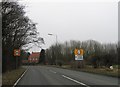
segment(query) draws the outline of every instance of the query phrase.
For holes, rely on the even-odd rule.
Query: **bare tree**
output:
[[[2,2],[1,1],[2,7],[0,10],[2,14],[2,49],[3,57],[2,55],[3,61],[3,72],[7,70],[8,69],[14,69],[15,67],[14,68],[16,61],[15,63],[15,59],[13,55],[13,50],[16,49],[22,49],[23,46],[30,43],[36,43],[41,42],[40,38],[39,40],[37,34],[38,34],[36,28],[36,23],[33,23],[32,20],[31,20],[26,16],[25,15],[26,12],[24,10],[25,6],[19,5],[19,3],[17,1],[11,2],[11,0],[7,0]]]

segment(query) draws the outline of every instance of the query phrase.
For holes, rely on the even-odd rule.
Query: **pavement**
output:
[[[52,67],[44,66],[30,66],[28,70],[22,79],[19,81],[17,85],[79,85],[83,87],[94,87],[92,86],[96,87],[96,85],[102,85],[102,87],[108,85],[110,85],[107,87],[116,87],[114,86],[118,87],[119,79],[115,77],[111,77],[102,75],[94,74],[83,72],[71,70],[64,69]]]

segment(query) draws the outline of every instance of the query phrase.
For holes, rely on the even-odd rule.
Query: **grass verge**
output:
[[[82,68],[84,69],[79,69],[80,71],[87,72],[91,73],[104,75],[109,76],[116,77],[120,77],[120,73],[118,73],[118,69],[115,69],[111,70],[107,68],[95,68],[97,69],[91,68],[84,68],[86,69]]]
[[[5,85],[14,85],[14,84],[17,80],[23,73],[26,69],[24,68],[21,68],[7,72],[2,75],[2,83],[3,87]]]
[[[71,68],[71,66],[69,65],[64,65],[60,67],[60,66],[51,65],[54,67],[60,68],[73,70],[85,72],[96,74],[110,76],[115,77],[119,77],[120,79],[120,72],[119,74],[120,69],[116,68],[115,68],[112,70],[111,70],[107,68],[98,68],[88,67],[88,66],[84,68]]]

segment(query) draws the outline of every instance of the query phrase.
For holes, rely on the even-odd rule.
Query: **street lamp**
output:
[[[48,35],[53,36],[55,36],[56,40],[56,47],[57,45],[57,35],[55,34],[48,33]],[[56,66],[57,64],[57,54],[56,56]]]
[[[53,36],[55,36],[56,38],[56,44],[57,46],[57,35],[56,34],[52,34],[48,33],[48,35]]]

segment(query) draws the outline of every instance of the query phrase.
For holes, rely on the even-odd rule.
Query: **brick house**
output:
[[[28,62],[31,63],[38,63],[39,61],[40,52],[32,52],[32,53],[28,58]]]

